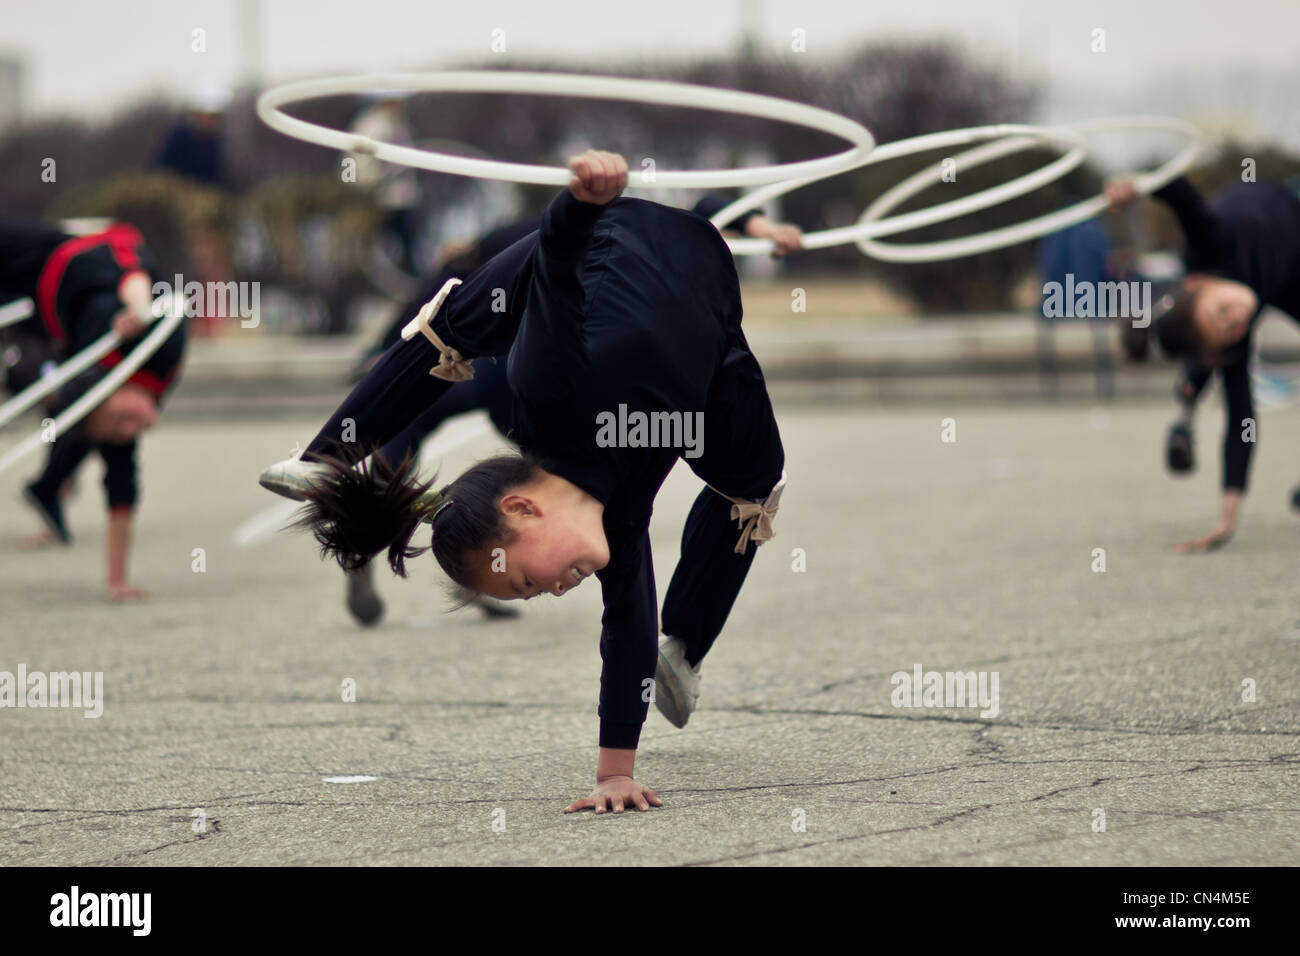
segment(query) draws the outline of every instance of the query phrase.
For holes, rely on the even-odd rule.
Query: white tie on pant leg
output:
[[[739,498],[727,495],[710,485],[711,489],[733,503],[730,516],[734,520],[738,520],[741,534],[734,551],[743,555],[750,540],[754,541],[756,547],[775,536],[771,523],[778,510],[780,499],[786,483],[786,473],[783,469],[780,479],[766,498],[762,500]]]
[[[418,333],[422,333],[440,353],[439,365],[430,370],[430,374],[443,380],[453,382],[473,380],[474,372],[472,364],[455,349],[447,346],[431,328],[430,323],[451,290],[463,281],[452,277],[447,281],[432,300],[421,307],[416,317],[403,327],[401,336],[404,341],[410,341]]]

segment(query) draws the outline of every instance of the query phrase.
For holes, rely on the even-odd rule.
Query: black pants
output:
[[[108,508],[132,507],[138,502],[139,486],[135,440],[125,444],[98,443],[85,435],[84,419],[77,426],[59,435],[50,445],[46,464],[41,474],[30,483],[34,491],[51,501],[58,501],[59,490],[92,451],[98,451],[105,464],[104,486]],[[22,359],[9,372],[7,387],[16,394],[39,380],[41,367],[48,362],[62,362],[95,342],[111,327],[111,317],[122,308],[114,290],[90,290],[69,300],[69,339],[65,349],[58,348],[41,327],[39,336],[24,337],[21,341]],[[72,399],[66,397],[47,406],[53,415],[71,403]],[[94,367],[73,380],[78,383],[95,373],[108,374],[102,367]],[[81,256],[73,264],[80,264]]]
[[[93,451],[97,451],[104,462],[105,469],[103,483],[108,508],[135,507],[139,496],[135,441],[124,444],[113,444],[94,442],[79,435],[63,435],[51,444],[46,466],[41,474],[31,482],[32,489],[48,500],[58,501],[59,492],[65,481],[73,476],[87,456]]]
[[[453,384],[428,374],[439,362],[439,352],[425,336],[417,334],[410,342],[397,339],[347,397],[302,454],[305,461],[332,451],[335,443],[350,435],[364,449],[381,449],[404,432],[446,394]],[[453,299],[446,302],[433,322],[444,341],[469,356],[505,356],[516,334],[519,319],[510,314],[492,311],[496,289],[510,289],[509,301],[514,301],[519,276],[531,260],[534,246],[526,242],[517,242],[466,277]],[[504,374],[504,359],[498,359],[498,366]]]
[[[422,441],[450,418],[478,410],[486,410],[493,424],[501,435],[508,437],[511,431],[513,397],[506,380],[504,359],[478,359],[473,362],[476,374],[473,380],[458,384],[416,417],[409,425],[380,449],[379,454],[394,467],[408,454],[415,455]]]
[[[704,454],[697,459],[683,459],[707,485],[696,498],[684,526],[679,559],[666,592],[661,619],[663,633],[685,641],[687,661],[694,666],[708,653],[723,627],[751,567],[758,545],[749,541],[743,554],[734,553],[741,527],[730,516],[733,503],[722,495],[763,501],[781,479],[785,461],[782,442],[761,369],[738,328],[725,361],[713,380],[704,414],[705,430]]]

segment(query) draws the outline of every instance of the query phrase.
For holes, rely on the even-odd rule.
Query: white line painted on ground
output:
[[[332,784],[348,784],[372,782],[379,780],[378,777],[363,775],[340,775],[321,778],[323,783]]]

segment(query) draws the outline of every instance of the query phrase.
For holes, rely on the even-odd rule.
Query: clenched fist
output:
[[[609,203],[619,195],[627,185],[628,168],[625,159],[619,154],[594,150],[587,151],[570,159],[569,167],[574,174],[568,189],[578,201],[602,205]]]

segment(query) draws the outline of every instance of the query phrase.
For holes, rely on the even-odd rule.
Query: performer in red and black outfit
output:
[[[91,389],[139,344],[152,303],[151,264],[142,237],[133,227],[118,222],[97,233],[77,237],[41,223],[0,217],[0,299],[28,296],[36,303],[35,315],[15,330],[36,354],[52,349],[61,359],[77,354],[111,330],[122,336],[123,344],[59,390],[51,409],[56,414]],[[97,450],[106,464],[105,486],[109,511],[108,556],[109,599],[122,600],[144,596],[127,582],[126,570],[132,518],[139,494],[135,456],[137,436],[156,424],[161,403],[177,379],[185,348],[185,329],[182,323],[149,359],[69,433],[55,435],[45,472],[25,487],[26,497],[48,526],[44,541],[70,542],[59,497],[59,490],[91,451]],[[29,367],[10,370],[9,388],[17,389],[31,383],[40,371]]]

